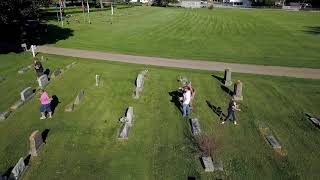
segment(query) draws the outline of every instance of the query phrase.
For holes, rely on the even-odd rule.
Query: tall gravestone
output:
[[[133,125],[134,117],[133,111],[133,107],[129,106],[126,112],[126,116],[121,118],[120,117],[120,122],[124,123],[123,124],[123,125],[120,130],[119,137],[117,138],[122,139],[128,139],[129,132],[129,128]]]
[[[100,83],[100,75],[96,75],[95,80],[96,78],[96,86],[98,87]]]
[[[148,70],[143,70],[145,71],[140,72],[137,77],[136,79],[136,83],[135,96],[134,98],[137,99],[139,98],[141,92],[142,92],[144,84],[144,79],[146,75],[148,72]]]
[[[224,80],[224,85],[226,86],[230,86],[232,84],[231,77],[231,70],[232,69],[229,68],[225,69]]]
[[[41,133],[37,130],[35,131],[31,134],[29,138],[30,144],[30,152],[31,156],[38,156],[39,152],[40,149],[43,144],[43,141]]]
[[[121,129],[119,134],[118,139],[128,139],[129,131],[130,126],[128,125],[130,124],[127,123],[123,124],[123,125]]]
[[[81,89],[74,102],[75,105],[79,105],[82,100],[83,100],[84,96],[84,91],[85,90]]]
[[[234,100],[238,101],[242,101],[243,100],[242,91],[243,85],[241,81],[239,80],[235,83],[234,88],[234,97],[233,95]]]
[[[12,170],[9,177],[10,180],[18,180],[21,176],[26,167],[25,162],[24,164],[24,160],[25,159],[21,158],[19,160]]]
[[[38,78],[38,83],[40,88],[44,88],[46,85],[47,87],[47,85],[49,82],[48,78],[46,74],[43,75]]]

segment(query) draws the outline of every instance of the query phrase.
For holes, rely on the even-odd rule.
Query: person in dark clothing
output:
[[[44,74],[43,69],[43,67],[40,61],[39,60],[35,60],[34,63],[34,68],[36,72],[37,76],[38,77],[42,76]]]
[[[236,118],[236,114],[235,116],[236,111],[240,111],[242,110],[237,107],[240,105],[237,105],[235,100],[233,99],[231,99],[231,100],[228,107],[228,114],[225,120],[220,123],[223,124],[229,119],[232,121],[233,121],[234,124],[237,125]]]

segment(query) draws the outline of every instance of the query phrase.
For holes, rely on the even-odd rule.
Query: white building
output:
[[[232,5],[233,6],[239,6],[250,7],[251,5],[251,1],[249,0],[223,0],[224,3],[228,3]]]
[[[138,3],[140,2],[141,3],[149,3],[149,0],[130,0],[130,2],[135,3],[139,2]]]

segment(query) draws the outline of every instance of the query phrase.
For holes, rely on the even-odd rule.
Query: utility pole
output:
[[[62,8],[62,1],[60,0],[60,18],[62,26],[63,28],[63,21]]]

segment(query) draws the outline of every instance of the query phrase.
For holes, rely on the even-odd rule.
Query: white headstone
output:
[[[6,119],[7,119],[11,112],[12,111],[7,111],[5,112],[1,112],[0,115],[0,121],[2,121]]]
[[[130,127],[128,123],[125,123],[122,127],[121,132],[120,130],[119,137],[117,138],[122,139],[128,139],[129,129]]]
[[[35,54],[36,46],[35,45],[31,45],[31,49],[33,57],[35,57],[36,53]]]
[[[99,86],[100,80],[100,75],[96,75],[96,86]]]
[[[266,138],[267,140],[274,149],[280,149],[281,147],[281,145],[279,143],[273,135],[270,135],[266,136]]]
[[[24,51],[27,51],[27,47],[26,43],[22,43],[24,44],[21,44],[21,48],[22,47]]]
[[[21,175],[25,169],[26,165],[25,167],[24,159],[22,158],[20,158],[18,162],[12,170],[10,175],[9,179],[18,180]]]
[[[127,122],[131,127],[132,125],[134,120],[133,107],[129,107],[126,113]]]
[[[46,85],[47,87],[48,82],[49,84],[48,78],[46,74],[43,75],[38,78],[38,81],[39,87],[44,88]]]
[[[203,165],[204,163],[205,172],[213,172],[214,170],[213,162],[211,157],[210,156],[208,157],[202,157]]]
[[[242,83],[239,79],[235,84],[234,87],[234,97],[233,95],[234,100],[238,101],[242,101],[243,100],[242,91],[243,84]]]

